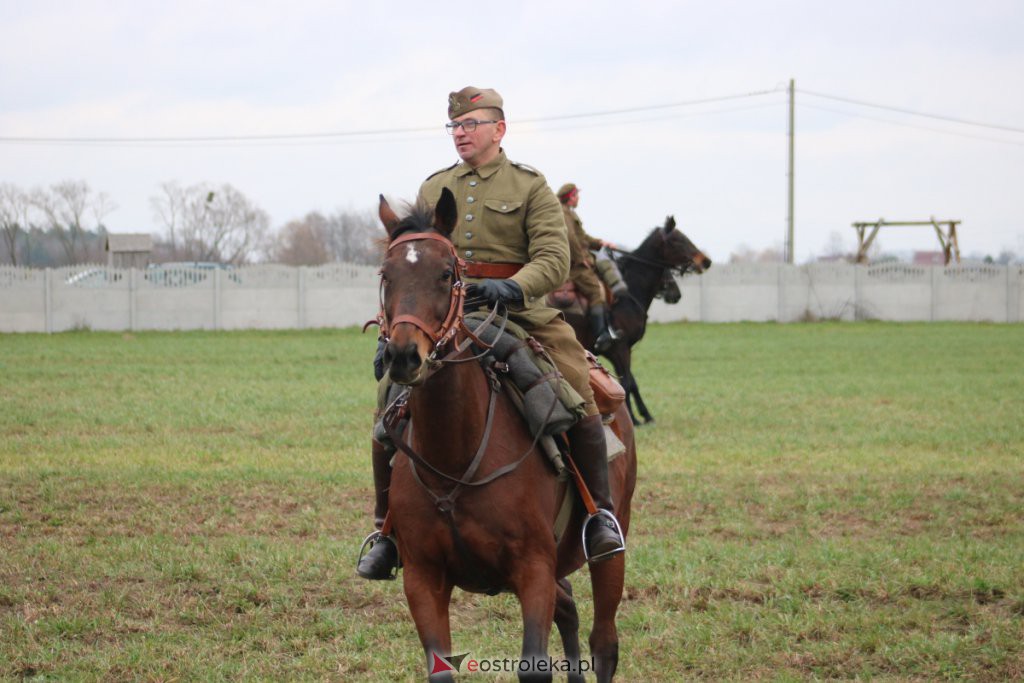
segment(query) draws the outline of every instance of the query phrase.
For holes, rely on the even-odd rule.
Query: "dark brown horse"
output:
[[[445,188],[433,213],[421,206],[401,220],[381,196],[379,216],[388,233],[388,246],[382,269],[382,326],[388,338],[386,350],[391,381],[411,388],[406,399],[394,402],[384,415],[400,412],[408,418],[404,442],[395,461],[390,492],[390,514],[403,566],[404,591],[428,662],[428,670],[452,652],[448,606],[454,587],[473,592],[514,592],[521,606],[523,630],[521,657],[523,662],[542,662],[535,671],[518,671],[521,680],[551,680],[547,651],[552,622],[558,626],[568,662],[580,662],[577,613],[567,576],[585,564],[581,528],[584,511],[577,502],[569,526],[557,543],[552,529],[566,484],[560,484],[521,416],[492,373],[475,360],[465,341],[470,332],[462,318],[463,287],[460,261],[448,239],[457,219],[454,196]],[[594,622],[589,643],[599,681],[611,681],[619,658],[615,618],[624,585],[624,553],[590,567],[594,601]],[[622,405],[616,419],[627,452],[609,464],[611,488],[622,530],[627,531],[637,468],[632,426]],[[450,680],[450,674],[438,673],[429,680]],[[569,680],[584,680],[577,672]]]
[[[612,363],[626,392],[628,410],[634,424],[639,424],[633,409],[633,400],[645,423],[654,421],[641,396],[631,368],[631,349],[643,337],[646,328],[647,312],[654,298],[660,295],[670,304],[679,300],[674,274],[692,272],[701,273],[711,266],[711,261],[678,229],[673,216],[668,216],[663,227],[655,228],[638,248],[631,252],[619,252],[616,260],[629,291],[629,296],[617,298],[610,308],[611,326],[621,334],[604,354]],[[562,308],[567,321],[571,324],[582,344],[594,353],[594,341],[591,329],[583,315],[571,305],[560,304],[553,299],[549,299],[550,304]],[[676,296],[673,302],[673,289]]]

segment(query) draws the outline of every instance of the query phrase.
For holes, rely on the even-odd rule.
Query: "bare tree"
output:
[[[274,261],[294,265],[317,265],[333,261],[363,264],[378,264],[381,260],[380,239],[383,235],[375,211],[369,210],[360,212],[340,209],[326,217],[318,212],[309,213],[303,219],[290,222],[279,231],[267,249],[268,256]]]
[[[31,193],[31,202],[42,214],[51,231],[58,239],[62,245],[67,263],[75,263],[89,259],[87,235],[90,231],[87,222],[91,214],[96,232],[105,234],[105,229],[102,224],[103,218],[115,208],[109,197],[102,192],[94,196],[86,181],[72,181],[68,180],[52,185],[49,190],[37,189]]]
[[[161,185],[162,194],[150,199],[156,216],[167,232],[173,257],[179,260],[226,262],[240,264],[253,259],[266,240],[269,224],[269,216],[229,183],[216,186],[210,183],[202,183],[183,188],[172,181]]]
[[[28,194],[14,184],[8,183],[0,183],[0,230],[3,236],[3,244],[12,265],[18,265],[18,255],[19,241],[25,242],[25,249],[29,248],[27,242],[31,233],[31,214],[33,205]]]
[[[327,236],[327,243],[334,261],[365,264],[378,264],[381,260],[381,252],[378,239],[383,235],[376,212],[368,209],[360,212],[349,210],[339,210],[328,217],[326,226]]]
[[[784,261],[782,250],[778,246],[767,248],[757,251],[742,243],[735,251],[730,254],[730,263],[780,263]]]
[[[268,249],[271,260],[288,265],[320,265],[329,262],[332,256],[328,241],[328,221],[321,213],[314,212],[307,215],[304,219],[290,222],[282,228],[276,240]]]

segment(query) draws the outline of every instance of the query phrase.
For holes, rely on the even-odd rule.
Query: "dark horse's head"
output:
[[[699,274],[711,267],[712,262],[692,242],[688,237],[676,228],[676,222],[674,216],[670,215],[666,219],[664,226],[654,230],[641,247],[653,248],[657,255],[656,259],[662,262],[669,268],[683,272],[693,271]]]
[[[387,251],[381,269],[381,286],[382,326],[388,342],[384,352],[384,361],[392,381],[402,384],[418,384],[424,381],[428,373],[428,358],[451,338],[461,314],[462,289],[459,260],[449,239],[457,219],[455,198],[446,187],[433,211],[422,198],[407,217],[399,218],[384,198],[380,196],[379,217],[387,232]]]

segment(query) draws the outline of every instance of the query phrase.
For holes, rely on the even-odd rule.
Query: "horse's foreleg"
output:
[[[640,394],[639,389],[634,377],[630,373],[630,377],[632,388],[632,393],[635,397],[638,409],[646,424],[655,420],[648,410]]]
[[[415,567],[406,566],[403,571],[403,586],[410,611],[415,623],[426,657],[428,677],[431,682],[444,682],[453,681],[450,671],[445,671],[443,663],[439,665],[435,657],[448,657],[451,653],[451,641],[449,615],[449,605],[453,587],[440,573],[417,571]],[[439,672],[431,675],[435,671]]]
[[[573,597],[571,584],[566,577],[557,582],[554,620],[560,634],[566,659],[572,668],[568,677],[569,683],[582,683],[585,679],[580,669],[579,617]]]
[[[590,566],[594,605],[594,624],[589,639],[591,654],[595,662],[595,666],[598,682],[611,682],[617,667],[618,657],[618,638],[615,618],[622,596],[624,580],[625,554],[620,554],[608,560]]]
[[[514,582],[515,589],[521,605],[523,622],[522,661],[532,663],[532,670],[526,672],[520,669],[519,676],[520,681],[552,681],[552,675],[548,655],[548,644],[555,611],[556,591],[553,562],[540,560],[527,563],[522,573]]]
[[[611,359],[616,373],[625,393],[625,401],[632,423],[636,426],[640,425],[633,408],[633,398],[635,394],[639,402],[639,397],[635,380],[631,371],[631,355],[629,347],[616,347],[615,352]]]
[[[635,426],[639,426],[641,424],[634,411],[634,398],[638,408],[647,422],[650,418],[649,412],[647,413],[639,394],[635,379],[629,369],[621,377],[622,384],[626,395],[626,403],[629,414],[632,421]]]

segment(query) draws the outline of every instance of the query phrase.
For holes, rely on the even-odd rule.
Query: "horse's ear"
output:
[[[399,219],[382,194],[379,197],[379,217],[390,239],[392,234],[399,224]]]
[[[676,225],[675,217],[672,215],[667,216],[663,230],[665,234],[669,234],[675,229]]]
[[[434,227],[445,236],[449,236],[454,228],[457,221],[457,211],[456,202],[453,194],[449,188],[444,187],[434,210]]]

